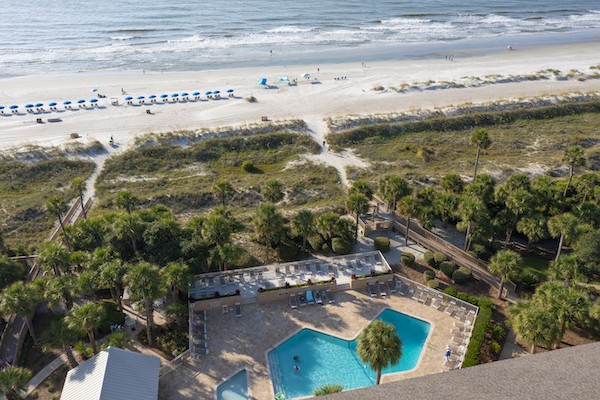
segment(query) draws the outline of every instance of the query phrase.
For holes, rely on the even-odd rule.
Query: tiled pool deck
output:
[[[448,345],[452,345],[453,331],[457,319],[431,306],[397,293],[389,295],[385,298],[368,296],[366,292],[348,290],[335,293],[335,304],[313,305],[291,309],[287,301],[283,301],[266,304],[245,304],[242,317],[237,317],[232,313],[223,315],[219,310],[207,312],[207,334],[211,352],[197,360],[188,360],[160,381],[159,399],[171,400],[182,399],[214,399],[216,387],[233,374],[244,368],[248,369],[251,398],[265,400],[274,398],[273,391],[265,355],[271,348],[303,328],[307,327],[347,339],[352,339],[386,307],[427,321],[432,324],[432,330],[420,362],[415,370],[403,373],[384,375],[382,382],[404,379],[436,373],[444,369],[444,354]]]

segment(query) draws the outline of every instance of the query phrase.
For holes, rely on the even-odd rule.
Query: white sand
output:
[[[121,145],[128,145],[134,137],[143,133],[255,123],[264,115],[272,119],[304,119],[315,132],[315,140],[320,141],[325,132],[324,118],[348,115],[365,115],[473,103],[484,103],[496,100],[575,92],[595,92],[600,90],[600,78],[582,82],[575,80],[553,80],[498,84],[472,88],[415,91],[400,93],[389,90],[382,93],[373,91],[374,86],[399,87],[404,83],[456,80],[466,76],[509,75],[531,74],[543,69],[554,68],[564,72],[574,69],[591,74],[590,66],[600,64],[600,43],[580,44],[518,49],[485,56],[447,61],[443,59],[370,63],[364,68],[359,64],[344,64],[240,69],[145,75],[121,74],[26,77],[0,80],[0,104],[5,106],[28,103],[86,99],[94,98],[93,87],[109,97],[117,96],[122,102],[121,87],[132,96],[168,93],[234,89],[239,98],[135,107],[125,106],[113,107],[103,100],[104,109],[98,109],[45,113],[41,115],[0,116],[0,149],[12,148],[26,144],[54,145],[72,141],[68,134],[77,131],[85,142],[97,139],[106,144],[112,134]],[[256,81],[263,76],[279,88],[267,89],[256,88]],[[275,82],[280,75],[299,79],[297,87]],[[313,84],[299,77],[305,71],[318,78],[321,84]],[[259,102],[251,104],[241,98],[254,95]],[[60,118],[60,122],[46,122],[48,118]],[[34,121],[41,116],[45,123],[39,125]],[[347,80],[333,80],[340,76],[346,76]],[[145,114],[149,108],[153,115]]]

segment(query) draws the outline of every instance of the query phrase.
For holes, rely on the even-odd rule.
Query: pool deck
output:
[[[336,304],[312,305],[291,309],[287,301],[276,302],[262,305],[258,304],[244,305],[242,317],[236,317],[231,313],[223,315],[220,311],[209,311],[207,317],[208,339],[210,343],[210,353],[197,360],[187,360],[160,382],[159,400],[198,399],[215,399],[216,386],[245,367],[248,372],[250,398],[260,400],[273,399],[274,395],[266,359],[266,352],[303,328],[310,328],[346,339],[351,340],[386,307],[427,321],[433,325],[421,359],[416,369],[406,372],[384,375],[382,383],[438,373],[444,369],[444,353],[453,336],[451,332],[456,320],[447,314],[409,298],[394,294],[385,298],[372,298],[361,292],[348,290],[335,293]]]

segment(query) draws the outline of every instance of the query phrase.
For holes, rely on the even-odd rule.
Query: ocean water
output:
[[[506,43],[522,45],[598,40],[600,27],[600,2],[596,0],[549,1],[545,0],[344,0],[168,0],[100,0],[92,1],[70,0],[31,0],[6,3],[0,17],[0,77],[94,71],[182,71],[249,66],[421,57],[457,49],[506,47]]]

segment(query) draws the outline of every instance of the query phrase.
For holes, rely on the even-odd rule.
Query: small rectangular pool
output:
[[[216,396],[217,400],[248,400],[248,383],[247,374],[246,370],[243,370],[238,373],[217,387]]]
[[[345,390],[374,385],[375,381],[375,372],[363,364],[356,352],[356,340],[349,341],[309,329],[304,329],[268,353],[270,371],[275,393],[281,393],[288,399],[311,395],[315,389],[325,384],[341,384]],[[402,356],[398,364],[385,369],[381,372],[385,374],[411,370],[416,367],[432,326],[427,322],[386,308],[377,318],[394,325],[402,341]]]

